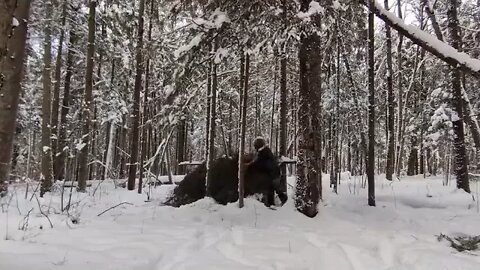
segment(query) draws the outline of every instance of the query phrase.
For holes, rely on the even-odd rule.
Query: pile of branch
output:
[[[480,239],[480,235],[478,236],[467,236],[469,235],[452,237],[442,234],[441,233],[438,237],[438,241],[446,240],[450,242],[451,247],[455,249],[460,252],[467,251],[474,251],[479,249]]]

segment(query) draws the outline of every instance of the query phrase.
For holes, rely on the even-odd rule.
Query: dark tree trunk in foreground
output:
[[[393,72],[392,49],[392,44],[391,29],[387,24],[385,27],[386,35],[387,65],[387,107],[388,139],[387,161],[386,176],[386,180],[393,180],[393,176],[395,163],[395,124],[394,126],[395,118],[395,109],[393,87]],[[386,9],[388,6],[388,0],[385,0],[384,2]]]
[[[299,53],[300,75],[299,104],[298,115],[299,133],[298,137],[299,141],[297,157],[297,178],[295,194],[295,205],[298,211],[309,217],[314,217],[318,212],[317,206],[321,196],[321,148],[320,125],[321,80],[321,56],[319,53],[321,50],[320,38],[317,33],[311,32],[304,28],[301,36]],[[301,3],[301,11],[306,12],[309,8],[310,0],[303,0]],[[313,23],[316,27],[320,28],[320,19],[318,15],[313,15],[311,19]]]
[[[185,167],[181,166],[180,165],[181,162],[185,161],[186,144],[185,137],[186,139],[185,133],[186,135],[186,126],[187,124],[185,119],[181,119],[177,125],[176,146],[176,157],[177,163],[175,168],[176,174],[181,175],[183,175],[185,171]]]
[[[218,85],[217,76],[217,65],[212,58],[210,65],[211,82],[210,109],[210,114],[207,121],[209,121],[208,140],[207,165],[207,175],[206,177],[207,181],[206,192],[207,196],[211,196],[211,184],[210,186],[211,181],[209,171],[211,165],[215,159],[215,150],[216,128],[216,122],[217,114],[216,116],[217,98],[217,89]],[[213,41],[215,42],[214,50],[212,54],[216,51],[218,46],[217,41]]]
[[[282,48],[281,49],[280,72],[280,143],[280,156],[285,157],[287,156],[287,57],[286,50],[287,44],[281,44]],[[281,177],[280,182],[282,187],[286,192],[287,188],[287,173],[286,164],[282,162],[281,169]],[[284,26],[285,32],[287,28],[287,7],[286,0],[283,0],[283,20]]]
[[[211,63],[209,63],[209,69],[207,73],[207,77],[206,96],[206,116],[205,120],[206,124],[205,133],[205,140],[204,157],[206,162],[208,159],[208,155],[210,147],[209,146],[210,124],[211,96],[211,85],[212,87],[211,78],[211,73],[210,71],[211,67]]]
[[[456,119],[452,119],[453,124],[454,138],[454,170],[457,182],[457,188],[463,189],[467,192],[470,192],[468,173],[468,169],[467,165],[468,163],[465,145],[465,138],[463,120],[464,120],[463,111],[463,101],[461,85],[461,72],[460,68],[452,67],[451,69],[452,81],[452,92],[453,96],[452,105],[457,115]],[[448,13],[447,11],[448,21],[448,25],[450,36],[450,43],[455,49],[459,50],[461,46],[461,38],[458,32],[459,26],[457,12],[458,0],[449,0]]]
[[[368,181],[368,206],[375,206],[375,134],[375,87],[374,82],[375,74],[374,67],[375,69],[374,56],[375,51],[374,44],[374,15],[373,10],[374,0],[369,0],[370,7],[368,15],[368,85],[369,91],[368,102],[369,100],[368,109],[368,149],[367,164],[366,168]]]
[[[144,20],[145,0],[141,0],[140,2],[138,18],[138,26],[136,54],[136,72],[134,88],[134,98],[132,118],[133,125],[130,144],[131,149],[130,154],[130,159],[128,180],[127,189],[131,190],[135,189],[135,182],[138,164],[139,136],[140,114],[140,95],[142,87],[142,78],[144,69],[143,56],[143,44],[144,24]]]
[[[18,6],[16,0],[4,0],[0,7],[0,197],[7,193],[8,188],[9,174],[11,166],[13,140],[16,127],[16,121],[19,99],[21,91],[21,83],[23,76],[23,66],[27,33],[27,24],[30,5],[30,0],[18,1]],[[13,27],[12,22],[13,20],[10,14],[14,15],[20,25]]]
[[[89,174],[88,167],[88,162],[89,146],[91,138],[90,131],[91,128],[92,106],[93,71],[94,63],[95,41],[95,20],[96,6],[97,2],[94,0],[90,0],[89,5],[88,30],[88,37],[87,60],[85,79],[85,85],[84,102],[82,110],[83,129],[82,136],[82,146],[78,160],[79,160],[78,177],[78,192],[85,192],[87,180]]]
[[[50,191],[53,182],[52,163],[51,123],[51,62],[52,58],[51,51],[52,44],[51,33],[52,29],[51,18],[47,18],[45,22],[43,52],[44,52],[43,59],[43,67],[42,80],[43,84],[42,101],[42,122],[41,155],[42,157],[41,162],[42,182],[40,192],[40,196],[43,197],[43,194]],[[46,0],[44,3],[47,16],[51,16],[52,10],[52,4],[50,0]]]
[[[245,150],[246,124],[247,115],[248,95],[248,89],[250,62],[249,54],[247,53],[245,58],[242,50],[240,74],[241,79],[240,80],[240,111],[240,116],[239,155],[239,186],[239,206],[241,209],[244,205],[244,195],[245,187],[244,189],[245,177],[245,163],[243,158]]]

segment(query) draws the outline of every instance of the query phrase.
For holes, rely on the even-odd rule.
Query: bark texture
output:
[[[139,8],[138,19],[137,45],[136,50],[136,72],[134,88],[134,98],[132,118],[132,122],[133,126],[132,131],[130,145],[131,148],[130,153],[130,159],[128,181],[127,187],[129,191],[135,189],[135,182],[138,164],[139,144],[139,136],[140,114],[140,95],[142,88],[142,78],[144,70],[143,55],[143,45],[144,23],[145,0],[141,0]]]
[[[27,33],[27,25],[30,5],[30,1],[18,1],[18,6],[16,0],[5,0],[0,6],[0,197],[7,193],[8,187],[9,175],[11,166],[12,150],[14,135],[16,127],[16,119],[21,88],[21,83],[23,75],[23,66]],[[11,24],[14,16],[19,23],[19,25],[15,27]]]
[[[304,29],[300,38],[299,62],[300,66],[300,84],[299,93],[298,126],[299,130],[298,134],[297,173],[297,178],[295,194],[295,205],[298,211],[309,217],[313,217],[317,215],[318,211],[317,206],[321,196],[321,138],[319,130],[321,125],[320,118],[321,86],[321,57],[319,53],[321,50],[320,38],[317,33]],[[301,3],[301,11],[305,12],[308,11],[311,0],[303,0]],[[320,27],[320,19],[318,15],[313,15],[311,18],[316,27]]]
[[[85,86],[84,101],[82,111],[83,128],[82,143],[79,157],[78,188],[77,188],[79,192],[86,192],[86,187],[87,179],[89,175],[88,167],[89,151],[89,146],[91,138],[90,129],[91,131],[92,106],[93,73],[94,63],[95,41],[95,20],[96,6],[97,2],[94,0],[90,0],[89,5],[88,28],[88,36],[87,61],[85,79]]]

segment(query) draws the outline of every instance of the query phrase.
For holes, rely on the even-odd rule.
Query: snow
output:
[[[319,14],[323,14],[324,10],[324,8],[316,1],[311,1],[309,5],[309,8],[307,12],[299,12],[297,15],[297,17],[303,20],[309,20],[312,15]]]
[[[174,86],[172,85],[168,85],[164,86],[164,92],[166,97],[170,96],[174,90]]]
[[[14,17],[12,17],[12,26],[15,27],[19,26],[20,25],[18,20]]]
[[[214,62],[216,64],[220,64],[222,60],[228,56],[228,49],[223,48],[219,48],[215,53]]]
[[[480,73],[480,60],[472,58],[468,54],[460,52],[451,46],[444,42],[439,40],[432,35],[416,27],[411,25],[407,25],[403,20],[399,18],[393,13],[386,10],[381,4],[374,0],[375,6],[379,13],[386,17],[390,20],[396,25],[404,29],[413,36],[429,45],[437,50],[441,55],[455,59],[459,63],[464,65],[476,73]]]
[[[189,44],[179,47],[178,49],[174,51],[174,55],[176,59],[177,58],[181,56],[184,53],[199,45],[203,37],[203,34],[199,34],[193,38],[189,43]]]
[[[221,11],[218,8],[214,13],[213,15],[215,19],[214,20],[214,27],[215,25],[216,29],[220,29],[224,23],[226,23],[230,22],[230,20],[225,12]]]
[[[442,135],[440,132],[436,132],[434,133],[433,133],[427,136],[430,140],[432,140],[435,145],[438,144],[439,139],[443,136]]]
[[[78,151],[81,151],[86,145],[86,143],[82,142],[80,142],[76,144],[75,147]]]
[[[340,1],[334,0],[332,3],[333,8],[338,10],[342,9],[342,5],[338,2]]]
[[[72,269],[135,269],[139,270],[158,269],[329,269],[452,269],[479,270],[480,253],[458,253],[445,242],[438,242],[436,237],[439,233],[480,235],[480,214],[470,195],[451,186],[442,186],[442,176],[424,179],[420,176],[404,178],[401,182],[387,182],[382,175],[377,178],[377,207],[367,207],[367,190],[361,187],[361,178],[343,174],[338,195],[328,189],[329,176],[324,177],[324,200],[315,219],[310,219],[295,211],[292,199],[275,211],[252,199],[246,199],[244,209],[239,209],[235,203],[223,207],[207,198],[179,208],[173,208],[159,205],[173,187],[166,184],[152,189],[152,201],[145,202],[146,196],[114,187],[110,180],[102,182],[94,196],[90,195],[98,185],[95,181],[86,194],[73,192],[71,215],[61,214],[59,190],[38,200],[54,225],[52,230],[47,219],[38,210],[36,199],[28,201],[34,188],[30,187],[28,199],[24,199],[24,184],[15,184],[10,187],[10,196],[1,200],[3,210],[0,214],[0,269]],[[32,207],[26,230],[19,230],[28,212]],[[104,210],[124,202],[133,204],[123,204],[99,216]],[[294,177],[290,177],[289,182],[293,185]]]
[[[439,88],[434,89],[431,93],[431,96],[434,97],[440,96],[441,92],[442,94],[443,89]]]

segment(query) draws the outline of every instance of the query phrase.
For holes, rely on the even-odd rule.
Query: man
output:
[[[288,195],[287,197],[286,191],[282,190],[280,183],[280,175],[281,173],[277,158],[274,155],[271,150],[266,144],[265,140],[261,137],[257,137],[254,142],[254,147],[257,152],[255,157],[253,161],[248,164],[248,166],[256,171],[264,173],[269,177],[270,189],[269,193],[271,194],[267,200],[268,200],[267,204],[272,205],[274,204],[273,196],[273,192],[276,192],[283,205],[287,201]]]

